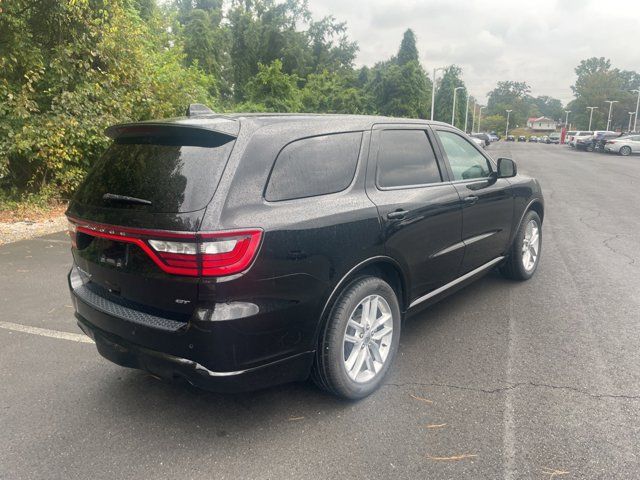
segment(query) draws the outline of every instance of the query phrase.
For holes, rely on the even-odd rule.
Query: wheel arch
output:
[[[406,274],[399,263],[391,257],[381,255],[369,258],[357,264],[341,277],[334,287],[324,304],[319,319],[318,328],[316,334],[316,340],[323,328],[333,305],[343,289],[356,279],[365,275],[378,276],[387,282],[395,291],[399,301],[401,312],[405,312],[408,308],[409,304],[409,281]]]

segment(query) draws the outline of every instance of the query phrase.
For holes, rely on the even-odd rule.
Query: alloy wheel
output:
[[[358,383],[368,382],[376,376],[382,369],[390,353],[393,333],[393,316],[388,302],[381,295],[371,295],[364,298],[356,307],[351,314],[346,326],[343,341],[343,359],[345,368],[349,378]]]
[[[524,268],[527,272],[531,272],[534,268],[538,259],[540,244],[539,226],[536,221],[532,219],[527,223],[522,248],[522,263]]]

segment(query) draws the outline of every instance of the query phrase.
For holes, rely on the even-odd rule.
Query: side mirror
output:
[[[515,177],[517,173],[517,165],[512,159],[508,158],[498,158],[497,163],[497,178],[508,178]]]

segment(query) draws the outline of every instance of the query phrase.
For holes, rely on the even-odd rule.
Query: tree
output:
[[[571,113],[572,123],[579,128],[588,128],[590,112],[586,107],[599,107],[593,112],[592,129],[606,129],[609,107],[607,100],[614,100],[619,101],[612,107],[612,116],[611,129],[626,130],[628,126],[628,111],[635,111],[635,95],[629,91],[640,86],[640,75],[633,71],[622,71],[611,67],[611,62],[607,59],[594,57],[581,61],[575,70],[577,77],[575,84],[571,87],[576,98],[567,106]]]
[[[261,107],[260,109],[273,112],[296,112],[300,111],[302,107],[301,98],[301,93],[297,86],[297,77],[294,75],[288,75],[282,71],[282,62],[279,60],[274,60],[270,65],[258,64],[258,73],[247,82],[246,88],[247,100],[255,106]]]
[[[489,93],[488,98],[486,116],[497,115],[505,115],[505,110],[512,110],[510,117],[510,125],[525,125],[528,118],[539,113],[530,94],[531,89],[526,82],[508,81],[500,81],[494,89]]]
[[[434,119],[450,123],[452,117],[454,90],[458,87],[466,87],[461,78],[462,69],[454,64],[446,68],[442,77],[439,82],[436,92],[435,109],[435,114]],[[458,91],[456,95],[456,102],[455,125],[464,129],[464,123],[467,95],[466,88]]]
[[[404,65],[412,61],[419,62],[417,46],[416,45],[416,38],[414,33],[412,29],[407,29],[404,34],[397,57],[397,61],[400,66]]]

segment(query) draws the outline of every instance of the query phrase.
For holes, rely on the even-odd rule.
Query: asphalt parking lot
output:
[[[640,158],[571,151],[567,146],[500,142],[489,149],[493,156],[512,156],[521,171],[540,178],[546,198],[542,259],[537,275],[527,283],[512,283],[493,273],[435,306],[406,320],[399,356],[384,386],[371,397],[356,403],[340,401],[320,392],[308,382],[243,395],[218,395],[159,381],[142,372],[120,368],[100,358],[93,345],[82,341],[74,321],[65,278],[71,260],[65,233],[0,246],[0,479],[185,479],[341,479],[345,478],[514,479],[625,479],[640,478]],[[35,334],[14,325],[49,329],[60,338]]]

